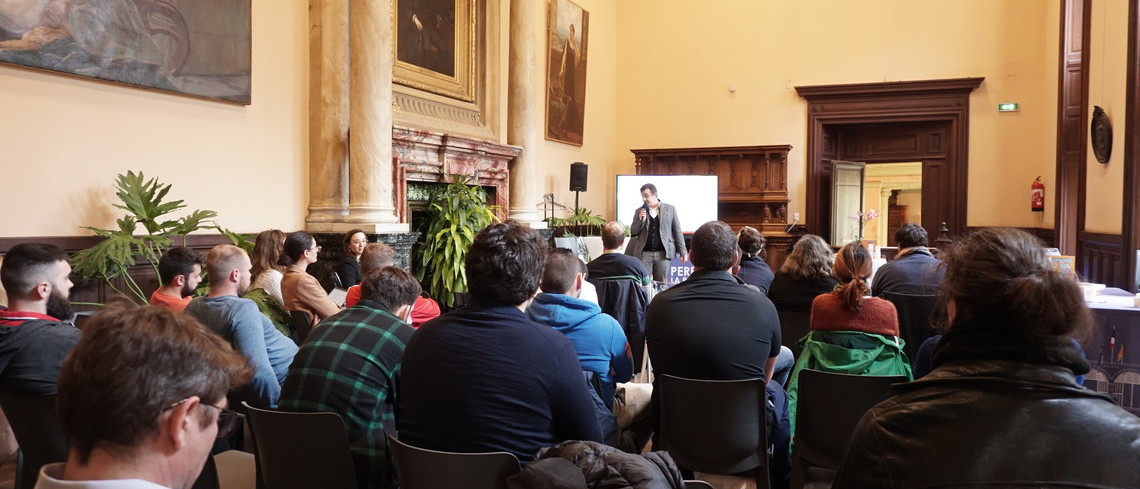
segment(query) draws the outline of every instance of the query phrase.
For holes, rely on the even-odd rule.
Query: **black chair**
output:
[[[713,489],[714,487],[709,483],[704,481],[696,480],[683,480],[684,485],[684,489]]]
[[[721,381],[688,379],[669,375],[658,375],[656,389],[660,391],[660,411],[659,436],[660,448],[668,452],[679,466],[696,471],[713,474],[736,474],[752,471],[758,489],[770,488],[765,409],[767,401],[763,379]]]
[[[913,360],[916,356],[919,346],[928,338],[934,334],[932,326],[933,313],[937,298],[933,295],[915,295],[890,292],[884,292],[879,296],[889,301],[895,306],[899,322],[900,336],[905,342],[904,350],[908,360]]]
[[[803,488],[808,481],[808,469],[821,468],[826,470],[812,470],[812,478],[825,479],[828,486],[832,482],[845,449],[860,418],[872,407],[891,395],[890,385],[909,381],[905,376],[866,376],[826,372],[804,368],[799,374],[796,424],[793,447],[791,488]]]
[[[339,415],[330,412],[308,413],[298,413],[275,411],[255,408],[243,401],[250,428],[257,448],[256,459],[256,479],[258,489],[303,489],[319,487],[323,489],[353,489],[357,487],[354,466],[343,421]]]
[[[56,395],[31,396],[7,394],[0,394],[0,404],[11,425],[19,446],[17,462],[15,489],[30,489],[35,485],[41,466],[48,464],[66,461],[68,449],[67,440],[58,417]]]
[[[290,328],[292,331],[291,337],[297,345],[301,345],[310,333],[312,329],[311,318],[307,312],[296,310],[289,311],[290,317]]]
[[[389,445],[400,482],[401,489],[503,489],[507,487],[507,479],[520,471],[519,461],[513,454],[504,452],[468,453],[444,452],[415,447],[398,440],[395,436],[388,435]]]
[[[810,332],[810,312],[796,311],[778,311],[781,329],[782,345],[787,347],[792,350],[796,358],[800,357],[801,350],[798,344],[799,340],[805,336]]]

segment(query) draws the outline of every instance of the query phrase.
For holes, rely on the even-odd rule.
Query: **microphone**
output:
[[[642,221],[646,219],[650,211],[648,204],[643,202],[643,206],[642,204],[641,209],[645,214],[645,215],[642,219]]]
[[[790,233],[793,228],[798,224],[798,217],[794,218],[793,223],[789,226],[785,232],[786,233]]]

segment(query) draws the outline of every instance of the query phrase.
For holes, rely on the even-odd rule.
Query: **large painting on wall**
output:
[[[569,0],[550,0],[548,31],[548,68],[546,98],[547,104],[546,139],[577,145],[583,145],[583,137],[588,36],[588,12]]]
[[[394,0],[396,11],[395,38],[396,36],[394,82],[443,96],[469,102],[475,101],[475,73],[476,33],[475,0]]]
[[[200,97],[249,105],[251,98],[251,0],[0,0],[0,62]]]

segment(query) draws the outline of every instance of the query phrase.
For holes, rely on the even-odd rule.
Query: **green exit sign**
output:
[[[997,107],[999,112],[1014,112],[1019,111],[1019,103],[1001,103],[997,105]]]

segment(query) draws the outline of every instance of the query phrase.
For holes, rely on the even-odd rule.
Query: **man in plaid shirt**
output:
[[[400,366],[405,347],[414,331],[407,323],[414,303],[422,288],[412,275],[400,268],[387,267],[368,271],[361,284],[362,299],[358,304],[324,320],[315,328],[297,354],[286,378],[280,402],[280,410],[300,412],[328,411],[338,413],[345,421],[360,488],[396,488],[395,473],[386,452],[386,434],[395,432],[394,407],[395,388],[393,379]]]

